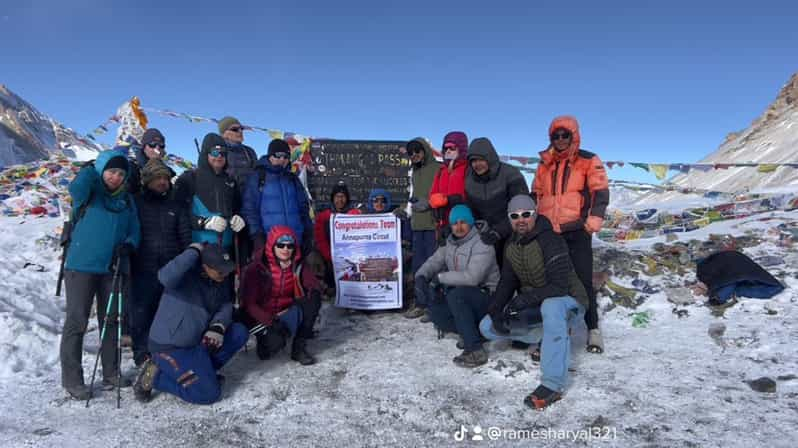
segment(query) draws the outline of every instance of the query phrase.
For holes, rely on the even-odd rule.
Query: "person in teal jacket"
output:
[[[82,400],[88,398],[89,391],[84,382],[82,364],[83,341],[95,295],[97,299],[97,316],[100,329],[103,324],[106,308],[112,289],[112,265],[116,257],[127,258],[138,246],[140,238],[140,228],[135,204],[125,187],[130,168],[126,157],[117,150],[101,152],[95,162],[82,168],[69,186],[73,207],[73,227],[65,265],[66,312],[60,348],[62,385],[73,398]],[[114,305],[101,347],[103,386],[111,388],[116,386],[119,366],[116,356],[117,322]],[[130,386],[130,380],[123,378],[123,386]]]

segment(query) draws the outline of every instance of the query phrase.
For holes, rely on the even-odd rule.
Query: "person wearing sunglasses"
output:
[[[132,194],[138,193],[142,189],[141,180],[141,171],[151,159],[163,160],[166,155],[166,147],[165,138],[161,131],[155,128],[148,128],[141,137],[141,146],[135,142],[131,142],[131,147],[133,155],[129,160],[130,164],[130,170],[127,183],[127,191]],[[174,178],[176,175],[172,169],[167,167],[171,175],[170,179]]]
[[[246,225],[245,221],[240,215],[240,198],[235,180],[226,173],[228,149],[224,139],[216,133],[209,133],[204,137],[196,169],[181,174],[175,184],[175,197],[189,206],[193,242],[208,243],[219,243],[228,253],[232,253],[233,241],[233,233],[241,232]]]
[[[465,178],[468,165],[467,161],[468,139],[466,133],[459,131],[452,131],[445,135],[442,148],[444,163],[436,174],[430,193],[429,201],[436,221],[439,245],[445,244],[449,231],[448,218],[449,212],[453,206],[465,202]]]
[[[225,140],[228,150],[226,171],[237,183],[242,190],[248,177],[254,171],[258,158],[254,149],[244,144],[244,127],[236,117],[228,116],[220,120],[218,126],[219,132]]]
[[[313,235],[313,227],[309,211],[310,203],[304,187],[296,174],[291,171],[290,162],[290,147],[283,139],[273,139],[268,146],[267,153],[258,160],[255,172],[247,180],[243,191],[242,212],[249,229],[249,234],[252,241],[252,257],[262,248],[272,227],[279,225],[287,226],[291,228],[304,252],[309,251]]]
[[[244,271],[241,288],[242,304],[245,324],[250,328],[250,333],[255,335],[257,344],[256,353],[261,360],[267,360],[281,351],[289,338],[293,337],[291,352],[291,359],[303,365],[313,365],[317,360],[307,351],[306,344],[307,340],[313,337],[313,327],[321,305],[321,286],[313,272],[301,259],[301,250],[293,230],[286,226],[278,225],[271,228],[265,245],[259,248],[258,253]]]
[[[560,233],[568,244],[570,257],[588,295],[590,303],[584,318],[588,329],[587,351],[601,354],[604,350],[603,338],[600,330],[595,291],[592,286],[593,268],[592,235],[601,230],[609,200],[609,190],[607,173],[599,157],[593,153],[580,149],[581,138],[577,120],[570,116],[555,117],[549,127],[549,147],[540,153],[540,160],[532,186],[532,190],[539,208],[539,213],[550,219],[555,232]]]
[[[495,247],[499,265],[502,265],[503,248],[506,240],[512,233],[512,229],[506,213],[506,207],[511,198],[519,194],[528,194],[528,188],[525,180],[518,168],[500,161],[497,152],[489,138],[477,138],[472,141],[468,149],[468,155],[469,169],[466,176],[465,187],[466,204],[471,208],[477,220],[487,222],[488,225],[480,230],[480,236],[483,242]]]
[[[374,188],[369,194],[367,209],[367,214],[392,213],[399,218],[403,266],[403,304],[406,308],[412,302],[413,292],[413,287],[412,283],[413,279],[412,262],[412,233],[409,216],[399,207],[394,207],[390,191],[379,188]]]
[[[412,241],[413,254],[412,259],[412,272],[417,271],[421,266],[432,254],[436,247],[436,225],[429,202],[429,194],[436,174],[441,165],[436,161],[431,147],[428,141],[421,136],[407,143],[406,149],[412,165],[411,178],[412,193],[408,203],[412,213],[411,217]],[[426,315],[426,304],[423,297],[415,297],[413,305],[405,312],[405,317],[412,319],[418,318]]]
[[[415,281],[416,295],[427,297],[431,319],[441,335],[446,332],[455,332],[461,336],[463,342],[457,346],[464,351],[452,359],[455,364],[462,367],[474,368],[487,363],[488,359],[479,331],[478,324],[486,313],[490,302],[490,295],[495,289],[499,281],[499,268],[497,264],[493,247],[482,242],[474,224],[474,218],[469,208],[461,203],[453,207],[448,218],[452,230],[444,246],[438,248],[416,273]]]
[[[492,297],[487,316],[480,323],[480,331],[487,339],[520,341],[527,344],[536,344],[541,341],[540,355],[541,384],[524,400],[525,404],[535,409],[542,409],[561,398],[566,384],[570,357],[570,339],[569,328],[581,318],[588,304],[587,294],[573,267],[565,240],[555,232],[548,218],[536,213],[536,205],[528,194],[512,197],[507,208],[507,215],[512,224],[513,234],[506,244],[500,280]]]

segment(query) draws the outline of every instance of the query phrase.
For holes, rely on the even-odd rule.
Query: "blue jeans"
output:
[[[546,298],[540,307],[544,323],[531,326],[526,332],[515,330],[508,335],[497,334],[493,331],[491,317],[486,315],[480,323],[480,330],[487,339],[494,340],[516,340],[531,344],[541,341],[541,384],[552,390],[561,392],[565,389],[570,361],[570,342],[569,327],[575,324],[585,311],[584,307],[573,298],[568,296]]]
[[[431,256],[437,248],[437,243],[434,229],[429,231],[413,231],[413,237],[412,248],[413,252],[412,261],[412,271],[414,276],[427,259]],[[423,297],[415,297],[415,305],[419,307],[427,307],[429,304],[425,301]]]
[[[160,391],[171,393],[190,403],[201,404],[210,404],[219,400],[221,393],[221,388],[215,372],[225,365],[246,343],[249,337],[249,332],[243,324],[235,322],[226,331],[222,347],[217,352],[212,354],[208,352],[206,347],[201,345],[192,348],[171,350],[167,352],[158,352],[153,354],[153,360],[157,364],[159,371],[154,380],[154,388]]]
[[[458,333],[463,339],[465,351],[473,351],[483,347],[478,326],[480,320],[486,314],[490,301],[490,297],[478,287],[456,287],[446,292],[445,301],[433,301],[429,307],[430,317],[434,324],[442,331]]]

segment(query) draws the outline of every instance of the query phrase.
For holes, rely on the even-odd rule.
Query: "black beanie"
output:
[[[128,163],[126,158],[121,155],[117,155],[108,160],[103,169],[103,171],[111,169],[120,169],[126,172],[128,171]]]
[[[165,138],[159,130],[155,128],[151,128],[146,130],[141,139],[142,146],[145,146],[151,143],[160,143],[165,144]]]
[[[345,184],[341,183],[339,183],[333,187],[331,191],[330,198],[330,202],[332,203],[335,195],[338,193],[344,193],[347,199],[347,203],[351,200],[348,188]]]
[[[290,155],[290,148],[288,144],[284,140],[280,139],[274,139],[268,144],[267,156],[272,156],[277,153],[284,153]]]

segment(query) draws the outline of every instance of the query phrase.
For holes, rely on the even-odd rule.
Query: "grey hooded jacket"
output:
[[[472,227],[469,233],[462,238],[457,238],[450,234],[445,246],[438,248],[434,254],[423,264],[416,274],[430,280],[437,274],[440,283],[446,286],[474,286],[489,289],[491,293],[495,290],[500,278],[500,272],[496,260],[494,248],[483,243],[480,238],[476,228]]]

